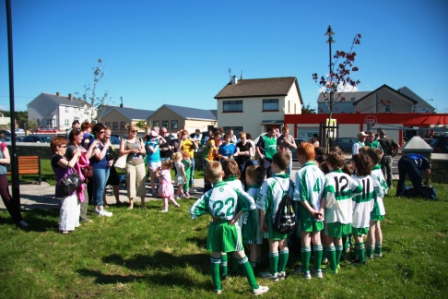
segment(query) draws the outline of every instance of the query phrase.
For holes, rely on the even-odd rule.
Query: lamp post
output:
[[[331,25],[329,25],[326,33],[324,34],[328,36],[328,40],[325,42],[329,44],[329,69],[330,97],[330,120],[332,115],[334,103],[333,94],[333,85],[332,76],[333,72],[332,55],[331,44],[335,42],[332,37],[332,36],[336,33],[332,32]]]

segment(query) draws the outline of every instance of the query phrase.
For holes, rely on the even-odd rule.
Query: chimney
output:
[[[238,79],[237,76],[234,75],[232,78],[232,84],[237,84],[238,83]]]
[[[240,80],[243,80],[243,71],[241,71]]]
[[[59,97],[60,96],[60,92],[58,92],[60,91],[56,92],[56,96]]]
[[[120,106],[122,109],[123,105],[123,97],[120,97],[121,101]]]
[[[71,92],[70,94],[69,92],[68,97],[69,101],[72,101],[73,99]]]

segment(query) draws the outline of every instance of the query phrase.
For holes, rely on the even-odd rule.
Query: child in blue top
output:
[[[231,142],[232,137],[229,133],[224,136],[224,142],[220,146],[218,152],[218,158],[219,156],[221,162],[224,160],[229,160],[227,159],[233,160],[233,156],[237,151],[236,145],[232,143]]]

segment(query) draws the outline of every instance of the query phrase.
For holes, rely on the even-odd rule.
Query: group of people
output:
[[[388,190],[387,184],[379,165],[382,155],[382,150],[362,146],[349,164],[346,163],[344,153],[337,148],[333,148],[328,155],[320,156],[321,163],[316,161],[316,152],[320,153],[319,148],[308,142],[301,143],[296,150],[301,167],[293,182],[289,177],[288,170],[291,163],[291,154],[286,150],[275,151],[273,133],[269,130],[267,136],[259,145],[264,146],[264,154],[260,155],[261,161],[268,159],[271,174],[268,178],[264,165],[252,165],[246,168],[245,175],[247,187],[238,181],[239,169],[231,166],[233,160],[207,162],[205,169],[205,175],[213,187],[194,203],[190,210],[192,219],[205,214],[211,215],[206,248],[211,251],[211,274],[216,294],[222,292],[222,281],[232,271],[242,270],[255,294],[267,292],[269,288],[257,284],[254,274],[260,262],[261,255],[260,246],[264,237],[269,241],[269,271],[259,273],[262,277],[277,281],[287,278],[285,270],[289,257],[288,234],[279,233],[273,226],[282,199],[286,193],[296,201],[297,232],[301,240],[301,267],[295,271],[308,280],[313,276],[323,278],[321,266],[322,260],[328,258],[330,265],[327,269],[329,273],[337,274],[345,240],[350,240],[352,235],[355,241],[352,264],[357,265],[366,264],[366,258],[382,257],[382,235],[380,223],[385,214],[383,199]],[[228,266],[229,252],[234,252],[231,266]],[[250,250],[249,259],[245,254],[244,245],[248,245]],[[313,268],[310,272],[310,262],[312,253],[314,257]],[[294,144],[283,141],[286,147],[292,148]],[[283,140],[287,139],[286,128]],[[367,247],[363,240],[367,236]]]

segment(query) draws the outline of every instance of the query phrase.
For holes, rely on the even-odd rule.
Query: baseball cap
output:
[[[360,136],[364,137],[367,137],[368,136],[365,132],[361,131],[363,132],[359,132],[357,135],[357,137],[362,137]]]

